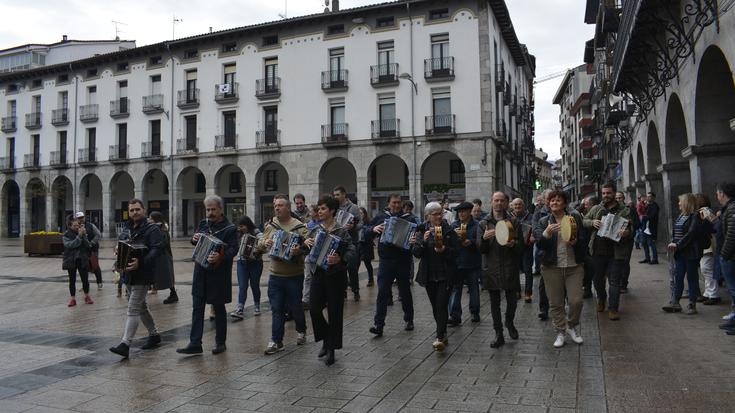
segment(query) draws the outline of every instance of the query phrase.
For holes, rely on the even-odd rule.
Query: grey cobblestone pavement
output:
[[[25,257],[20,241],[2,240],[0,245],[0,412],[244,412],[419,411],[526,412],[730,411],[735,405],[735,342],[716,327],[728,304],[699,308],[700,315],[665,314],[659,310],[667,295],[666,265],[644,266],[637,264],[638,254],[634,253],[630,293],[622,297],[621,321],[613,322],[595,312],[593,299],[586,300],[581,323],[585,344],[553,349],[553,327],[535,317],[537,304],[520,303],[516,323],[521,337],[499,350],[490,349],[492,330],[486,293],[482,295],[482,321],[450,329],[448,350],[441,354],[433,352],[434,325],[425,291],[416,284],[413,288],[416,312],[416,330],[402,331],[400,304],[390,308],[384,337],[375,339],[366,331],[371,325],[377,289],[365,287],[366,275],[361,273],[362,302],[347,301],[345,308],[345,347],[337,353],[337,363],[329,368],[316,358],[320,346],[312,341],[296,347],[293,323],[287,323],[286,350],[273,356],[262,355],[270,336],[270,315],[265,304],[262,317],[254,317],[249,296],[244,321],[229,323],[227,352],[216,357],[208,351],[214,345],[213,326],[206,326],[204,356],[182,357],[173,351],[187,342],[191,315],[189,246],[183,242],[174,243],[176,275],[181,302],[163,306],[167,291],[149,296],[149,303],[164,340],[160,348],[142,353],[135,342],[129,361],[122,361],[106,349],[118,343],[125,317],[126,299],[118,298],[108,270],[103,290],[91,289],[95,304],[67,308],[68,293],[60,257]],[[112,262],[110,244],[103,248],[101,266],[109,268]],[[267,274],[260,281],[266,299]]]

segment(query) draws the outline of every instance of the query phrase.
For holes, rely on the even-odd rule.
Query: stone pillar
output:
[[[217,195],[216,192],[216,187],[213,182],[211,185],[207,185],[206,188],[206,196]]]
[[[104,224],[103,233],[103,237],[108,239],[117,237],[115,225],[114,206],[112,200],[112,193],[108,191],[107,192],[103,191],[102,194],[102,217]]]
[[[409,196],[414,204],[414,214],[418,211],[423,211],[424,203],[423,195],[421,187],[421,180],[422,180],[420,172],[417,171],[416,175],[411,174],[409,169]]]
[[[661,173],[656,173],[652,174],[646,174],[645,178],[648,183],[648,192],[652,192],[655,194],[662,194],[664,191],[663,181],[663,177]],[[662,225],[661,217],[662,219],[662,215],[660,212],[659,219],[659,223],[657,236],[657,240],[664,240],[668,238],[668,225]]]
[[[45,196],[45,204],[46,202],[45,211],[45,226],[42,230],[49,231],[55,231],[58,229],[56,225],[56,215],[54,197],[53,190],[48,190]]]
[[[368,209],[369,191],[368,176],[363,176],[357,175],[357,184],[356,195],[358,199],[358,205],[365,208],[366,210]]]
[[[135,186],[134,189],[134,197],[143,201],[145,207],[147,208],[147,200],[143,198],[145,198],[145,192],[142,186]]]
[[[29,215],[29,204],[26,198],[26,188],[19,186],[19,195],[20,215],[19,213],[20,229],[19,236],[22,238],[25,234],[30,233],[29,228],[29,222],[27,222]]]
[[[246,208],[246,214],[255,222],[260,222],[259,218],[260,212],[258,207],[259,203],[256,197],[256,185],[254,180],[247,180],[245,184]]]
[[[672,162],[659,166],[658,171],[662,174],[663,194],[656,193],[657,197],[656,201],[659,205],[661,212],[659,219],[659,226],[665,228],[668,234],[672,232],[673,217],[678,215],[677,205],[677,198],[680,194],[692,191],[691,177],[688,162],[685,161],[681,162]]]

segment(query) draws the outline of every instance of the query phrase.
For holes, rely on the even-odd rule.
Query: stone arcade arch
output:
[[[47,230],[46,213],[46,203],[47,189],[43,182],[38,178],[32,178],[26,186],[25,194],[26,198],[26,233]]]
[[[20,222],[21,213],[20,192],[20,188],[16,182],[12,179],[7,181],[3,184],[2,191],[2,205],[0,211],[0,216],[2,216],[2,223],[5,227],[5,231],[3,231],[3,235],[12,238],[19,237],[21,230]]]
[[[206,195],[206,179],[201,170],[192,166],[184,168],[179,174],[176,183],[176,193],[180,204],[177,215],[175,229],[176,227],[179,236],[187,236],[192,235],[197,228],[199,222],[206,217],[203,202]]]
[[[142,180],[143,195],[142,196],[148,214],[153,211],[157,211],[163,214],[165,220],[169,222],[169,181],[167,175],[161,169],[150,169],[145,175]]]
[[[465,200],[465,170],[464,163],[454,153],[446,151],[440,151],[432,154],[423,162],[421,170],[422,184],[422,199],[424,205],[430,201],[447,199],[450,203],[459,202]]]
[[[642,177],[645,173],[645,163],[642,146],[639,141],[637,148],[637,157],[635,173],[635,179],[633,183],[636,187],[636,192],[639,196],[645,192],[645,184]]]
[[[225,205],[225,214],[229,220],[235,224],[239,222],[240,217],[246,214],[246,178],[244,172],[236,165],[232,164],[228,164],[221,167],[215,175],[215,193],[223,198]]]
[[[686,118],[678,95],[672,94],[669,99],[666,115],[664,142],[665,161],[663,168],[664,189],[663,194],[657,194],[657,200],[663,214],[659,217],[660,227],[666,227],[670,232],[673,217],[677,212],[677,198],[680,193],[692,192],[692,178],[689,161],[683,157],[682,152],[688,145]]]
[[[256,174],[256,186],[255,190],[256,198],[255,224],[265,222],[273,217],[273,196],[279,194],[289,195],[289,175],[286,169],[278,162],[273,161],[263,164]]]
[[[357,202],[357,176],[355,168],[349,160],[341,157],[337,157],[327,160],[322,166],[319,173],[319,195],[327,193],[331,193],[335,186],[342,186],[346,189],[348,196],[353,202]]]
[[[696,156],[699,172],[700,191],[711,195],[717,182],[723,178],[723,171],[733,171],[732,165],[735,161],[735,131],[730,129],[730,120],[735,118],[735,88],[731,66],[720,49],[715,46],[710,46],[705,52],[700,61],[697,80],[695,107],[695,129],[696,145],[693,152]]]
[[[86,220],[93,223],[104,233],[106,228],[105,225],[111,223],[106,219],[115,216],[106,214],[112,214],[112,211],[104,211],[103,200],[103,186],[101,180],[96,174],[91,173],[81,178],[79,189],[77,192],[78,200],[78,204],[81,210],[85,212]]]
[[[114,218],[114,222],[117,227],[124,222],[128,220],[128,201],[135,197],[135,185],[131,175],[124,171],[119,171],[114,175],[110,181],[110,205],[111,211],[107,212]],[[118,234],[117,230],[114,234]]]
[[[658,132],[655,124],[650,122],[648,130],[647,142],[646,146],[647,162],[645,172],[646,174],[645,179],[648,184],[647,192],[652,192],[660,197],[664,192],[663,179],[662,175],[658,170],[662,163],[661,149],[659,141]],[[658,230],[657,239],[665,239],[668,229],[666,225],[659,225]]]
[[[409,199],[409,172],[408,167],[402,158],[391,154],[387,154],[378,157],[372,162],[368,169],[368,205],[367,209],[371,217],[381,211],[387,206],[388,198],[391,193],[398,193],[405,199]]]
[[[73,199],[73,187],[71,181],[65,176],[59,176],[53,181],[51,190],[53,213],[53,221],[49,223],[49,227],[51,230],[63,232],[66,227],[66,217],[72,214],[74,206]]]

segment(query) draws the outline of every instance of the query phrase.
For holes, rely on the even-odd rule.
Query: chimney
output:
[[[336,12],[339,11],[339,0],[332,0],[332,12]]]
[[[62,42],[66,42],[68,41],[68,37],[67,35],[63,35],[62,38]]]

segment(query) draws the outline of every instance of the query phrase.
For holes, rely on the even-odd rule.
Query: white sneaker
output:
[[[267,355],[275,354],[276,353],[284,350],[284,347],[282,343],[276,343],[272,341],[270,341],[267,346],[264,352],[266,356]]]
[[[298,345],[302,345],[306,343],[306,334],[304,333],[298,333],[296,343]]]
[[[565,335],[563,332],[559,332],[557,335],[556,339],[553,344],[555,348],[560,348],[564,346],[565,342]]]
[[[566,332],[570,337],[574,343],[578,344],[582,344],[583,343],[583,339],[579,333],[578,330],[579,326],[572,328],[568,328],[567,327]]]
[[[260,307],[261,306],[258,305],[254,306],[254,314],[255,316],[259,316],[261,313]]]
[[[722,317],[723,320],[729,321],[731,320],[735,320],[735,311],[734,311]]]

